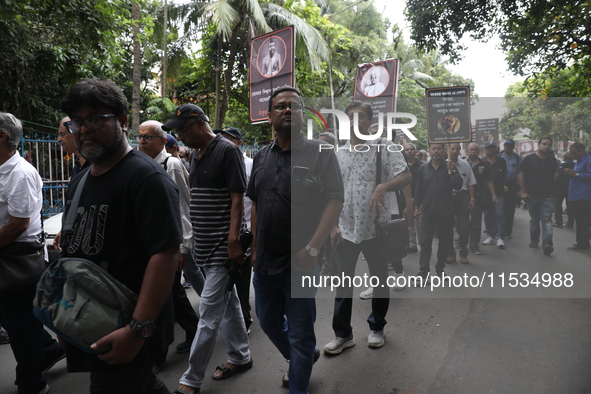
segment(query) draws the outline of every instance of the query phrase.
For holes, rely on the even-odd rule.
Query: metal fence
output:
[[[65,199],[65,194],[70,178],[73,165],[73,156],[63,152],[62,148],[57,142],[55,134],[39,132],[28,132],[23,135],[19,149],[20,154],[35,167],[43,180],[43,216],[50,216],[62,212]]]
[[[43,181],[43,216],[48,217],[62,212],[64,208],[66,193],[74,164],[74,156],[63,151],[61,145],[57,143],[57,136],[54,134],[34,131],[24,132],[19,151],[22,156],[36,168]],[[255,145],[243,146],[242,149],[249,157],[253,158],[260,148],[255,141]],[[130,141],[130,145],[137,149],[137,143]]]

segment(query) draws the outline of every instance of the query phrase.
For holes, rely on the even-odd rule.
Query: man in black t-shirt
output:
[[[535,153],[525,157],[519,167],[519,174],[518,179],[520,187],[520,191],[519,196],[525,200],[529,206],[530,222],[530,248],[537,248],[540,240],[540,223],[541,225],[542,246],[544,254],[549,255],[554,251],[552,238],[553,232],[551,218],[555,205],[557,191],[555,181],[555,176],[558,165],[555,156],[551,154],[552,144],[553,140],[549,137],[543,137],[539,140],[538,149]]]
[[[111,82],[93,79],[80,82],[72,87],[63,101],[63,110],[72,119],[65,123],[67,130],[74,135],[76,146],[83,157],[93,165],[72,180],[68,191],[65,216],[71,208],[72,199],[84,174],[88,174],[76,211],[77,212],[72,231],[61,235],[61,247],[64,257],[78,257],[85,258],[106,269],[116,279],[139,295],[131,323],[98,340],[91,348],[109,347],[111,351],[97,356],[84,353],[71,345],[67,345],[68,371],[90,371],[90,393],[110,394],[135,392],[166,393],[170,392],[153,372],[149,357],[167,347],[166,329],[170,328],[172,312],[169,296],[179,256],[179,245],[182,241],[178,189],[159,164],[144,154],[131,149],[127,142],[127,112],[128,104],[122,91]]]
[[[497,202],[484,210],[484,217],[486,230],[488,237],[483,241],[483,245],[491,245],[495,244],[500,249],[505,249],[504,238],[504,188],[507,171],[506,161],[497,154],[497,146],[495,142],[490,141],[485,144],[486,161],[490,166],[490,172],[493,185],[494,193],[492,197],[488,194],[488,190],[484,190],[485,197]]]

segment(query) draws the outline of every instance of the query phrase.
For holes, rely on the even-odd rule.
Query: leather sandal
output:
[[[191,394],[191,393],[185,390],[178,388],[176,390],[171,393],[174,394]],[[195,388],[195,392],[193,393],[198,394],[200,392],[200,388]]]
[[[228,368],[225,364],[221,364],[217,366],[215,371],[212,377],[215,380],[221,380],[226,379],[230,377],[239,372],[242,372],[251,369],[253,364],[252,357],[249,362],[245,364],[241,365],[237,365],[233,368]],[[219,370],[223,372],[220,376],[216,376],[216,372]]]

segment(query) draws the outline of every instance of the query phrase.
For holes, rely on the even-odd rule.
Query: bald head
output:
[[[60,120],[58,131],[57,141],[62,147],[63,151],[69,154],[78,154],[78,151],[76,147],[74,139],[74,135],[69,132],[63,123],[72,120],[68,117],[65,117]]]

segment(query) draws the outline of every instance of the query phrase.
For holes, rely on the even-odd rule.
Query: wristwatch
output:
[[[309,252],[310,256],[315,257],[318,255],[318,249],[314,248],[309,245],[306,245],[305,249]]]
[[[153,322],[149,320],[144,321],[140,321],[136,319],[132,319],[129,324],[132,331],[140,338],[146,339],[153,335],[155,328],[155,326]]]

